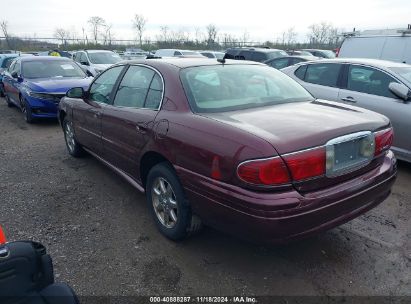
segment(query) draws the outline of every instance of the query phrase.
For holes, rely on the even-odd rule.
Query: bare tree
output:
[[[217,27],[213,24],[209,24],[206,28],[207,34],[207,44],[209,45],[213,45],[215,42],[217,37],[218,31]]]
[[[169,39],[169,27],[167,26],[160,26],[160,39],[157,39],[162,41],[164,42],[167,42]]]
[[[287,44],[289,47],[294,44],[296,43],[297,34],[294,29],[294,27],[291,27],[287,30],[286,35],[286,40]]]
[[[67,44],[67,40],[70,36],[70,32],[62,28],[56,28],[54,32],[54,37],[61,40],[61,44]]]
[[[92,34],[95,44],[97,44],[99,35],[102,27],[105,26],[106,22],[105,21],[102,17],[96,16],[92,16],[88,21],[89,25],[91,26]]]
[[[10,38],[8,30],[8,22],[5,20],[4,20],[0,22],[0,26],[4,37],[5,37],[8,48],[12,48],[11,45]]]
[[[313,24],[308,27],[310,31],[308,35],[311,44],[316,45],[322,45],[328,42],[332,28],[332,24],[326,22],[322,22],[318,24]]]
[[[204,37],[204,36],[203,32],[202,32],[200,27],[194,27],[195,39],[195,41],[197,45],[201,43],[203,41]]]
[[[112,30],[112,24],[105,24],[103,28],[104,28],[103,37],[103,44],[107,45],[111,45],[112,44],[113,36],[114,36]]]
[[[250,35],[248,31],[246,30],[244,30],[244,31],[241,38],[242,40],[243,45],[244,47],[250,38]]]
[[[147,20],[143,15],[135,14],[133,21],[133,27],[136,31],[139,39],[140,47],[142,47],[142,42],[143,34],[145,30],[145,27]]]

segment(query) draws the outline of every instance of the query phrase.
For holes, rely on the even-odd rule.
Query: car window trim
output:
[[[163,75],[155,68],[151,66],[144,64],[127,64],[127,69],[126,69],[120,74],[119,78],[122,78],[116,84],[113,89],[114,95],[110,104],[111,106],[121,108],[125,108],[138,109],[147,110],[158,111],[160,110],[162,106],[165,93],[165,85]],[[147,89],[147,93],[144,100],[144,105],[145,107],[147,97],[150,90],[151,85],[156,73],[159,75],[162,83],[162,93],[160,103],[157,109],[142,107],[131,107],[114,105],[114,100],[116,96],[118,89],[119,86],[126,73],[131,66],[139,66],[143,67],[148,68],[154,71],[155,74],[153,76]]]
[[[303,82],[314,85],[317,85],[325,87],[332,88],[341,89],[339,86],[339,81],[341,73],[344,67],[345,63],[341,62],[335,62],[337,63],[331,62],[321,62],[321,59],[320,62],[311,63],[305,64],[307,67],[305,70]],[[306,81],[306,74],[308,70],[309,66],[317,65],[321,65],[319,64],[326,64],[341,65],[338,75],[337,79],[336,86],[328,86],[320,84],[318,84]]]
[[[109,97],[109,101],[108,103],[92,100],[90,100],[99,104],[109,105],[113,103],[113,101],[112,97],[114,89],[118,90],[117,89],[117,87],[119,79],[123,74],[125,70],[124,67],[128,65],[126,64],[120,64],[122,65],[118,65],[112,66],[106,69],[104,72],[106,72],[111,69],[121,66],[123,66],[123,70],[122,70],[117,78],[116,82],[115,82],[111,92],[110,93]],[[100,78],[103,73],[100,73],[97,77],[96,76],[92,82],[91,82],[89,86],[87,99],[89,99],[90,92],[91,88],[96,81]]]
[[[388,75],[399,83],[404,85],[407,87],[409,87],[405,84],[399,79],[390,73],[383,69],[365,64],[357,63],[350,63],[348,64],[347,65],[347,81],[345,90],[362,94],[366,94],[368,95],[375,96],[383,98],[387,98],[396,100],[400,100],[400,98],[399,97],[393,98],[391,97],[378,95],[364,92],[357,91],[349,89],[348,88],[348,79],[349,71],[351,66],[358,66],[370,69],[373,69]]]

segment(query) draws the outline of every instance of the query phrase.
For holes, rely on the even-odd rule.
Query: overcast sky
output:
[[[354,26],[360,30],[368,29],[405,28],[411,21],[411,0],[322,0],[318,1],[296,0],[271,1],[267,0],[253,1],[201,0],[203,1],[140,0],[92,1],[88,0],[0,0],[0,20],[7,20],[9,24],[9,32],[16,35],[23,36],[52,37],[55,29],[59,27],[75,31],[80,35],[83,27],[88,31],[87,19],[92,16],[100,16],[113,25],[113,30],[117,39],[133,39],[137,36],[132,32],[131,21],[135,14],[143,14],[147,19],[147,28],[145,36],[151,36],[152,40],[159,32],[160,26],[167,25],[173,30],[180,29],[194,33],[194,27],[200,27],[204,29],[206,25],[212,23],[216,25],[220,33],[228,33],[240,36],[245,31],[249,32],[250,39],[255,41],[274,40],[285,30],[293,26],[299,34],[299,40],[304,40],[307,32],[307,27],[311,24],[323,21],[330,22],[336,27],[351,31]]]

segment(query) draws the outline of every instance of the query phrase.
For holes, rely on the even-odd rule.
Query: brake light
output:
[[[294,181],[299,181],[315,177],[324,175],[326,172],[326,150],[324,146],[319,148],[313,149],[299,152],[287,155],[283,157],[287,165],[290,170],[292,177]]]
[[[375,133],[375,154],[373,155],[377,156],[386,151],[390,148],[393,142],[394,133],[392,128],[389,128]]]
[[[248,183],[258,185],[263,185],[267,186],[278,185],[290,182],[288,171],[284,162],[280,157],[275,157],[269,159],[259,160],[255,160],[247,161],[239,165],[237,169],[237,173],[240,179]]]
[[[6,242],[6,238],[1,226],[0,227],[0,245],[4,245]]]

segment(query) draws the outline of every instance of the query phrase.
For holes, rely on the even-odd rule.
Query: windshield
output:
[[[267,53],[268,59],[272,59],[284,56],[288,56],[288,55],[285,51],[279,50],[280,51],[275,51]]]
[[[274,105],[287,102],[308,101],[313,100],[313,97],[299,84],[281,72],[266,66],[252,65],[216,65],[214,66],[203,66],[187,68],[181,71],[181,79],[191,106],[194,112],[220,112],[259,107],[269,105]]]
[[[403,78],[411,84],[411,67],[391,67],[390,69],[401,76]]]
[[[335,58],[336,56],[336,54],[332,51],[328,50],[324,50],[322,51],[324,55],[328,58]]]
[[[92,53],[88,53],[89,58],[91,63],[96,64],[114,64],[122,60],[120,56],[117,54],[113,52],[94,52]]]
[[[68,77],[85,78],[86,76],[85,74],[79,66],[73,62],[68,60],[47,60],[41,61],[35,60],[37,61],[28,61],[22,63],[22,76],[26,78],[46,78],[59,77],[64,78]]]
[[[8,69],[8,67],[9,67],[11,63],[16,57],[6,57],[3,61],[1,67],[1,68]]]

